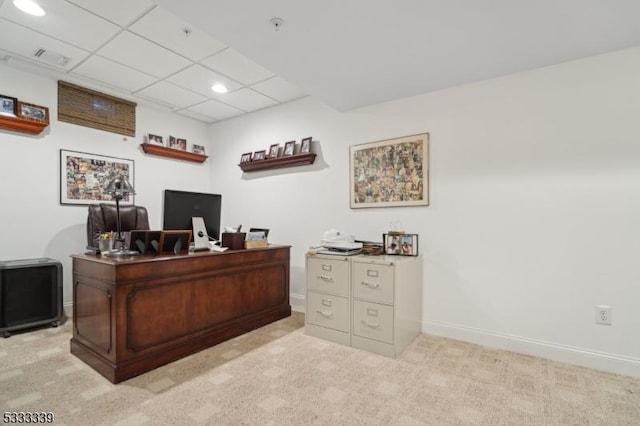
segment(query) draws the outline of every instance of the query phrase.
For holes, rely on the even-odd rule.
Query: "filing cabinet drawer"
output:
[[[349,296],[349,262],[345,259],[341,257],[334,259],[329,259],[318,257],[311,257],[307,259],[307,285],[309,290],[314,290],[330,293],[347,297]]]
[[[371,263],[353,262],[352,269],[352,294],[354,298],[359,298],[382,303],[394,304],[394,283],[393,266],[388,264],[377,264]]]
[[[387,343],[393,343],[393,322],[394,308],[390,306],[356,300],[353,300],[353,334]]]
[[[349,298],[312,292],[307,292],[307,303],[306,322],[325,327],[347,332],[349,331]]]

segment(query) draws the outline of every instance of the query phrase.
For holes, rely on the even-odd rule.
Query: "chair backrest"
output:
[[[97,237],[100,234],[117,230],[117,216],[115,204],[100,203],[100,204],[89,205],[87,224],[87,243],[89,247],[98,247]],[[120,206],[121,232],[127,232],[134,230],[150,230],[147,209],[141,206]]]

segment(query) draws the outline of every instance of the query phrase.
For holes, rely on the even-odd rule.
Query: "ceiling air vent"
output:
[[[64,67],[70,63],[72,59],[56,52],[45,50],[47,49],[40,48],[35,52],[33,56],[37,59],[48,64],[55,65],[55,66]]]

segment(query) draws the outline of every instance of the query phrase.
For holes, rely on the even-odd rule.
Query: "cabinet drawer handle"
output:
[[[326,318],[329,318],[333,316],[333,315],[332,311],[327,311],[319,310],[318,308],[317,313],[319,314]]]
[[[370,322],[367,320],[362,320],[361,322],[366,326],[372,328],[379,328],[379,323],[374,323]]]
[[[329,276],[325,275],[318,275],[317,278],[323,281],[328,282],[333,282],[333,278]]]
[[[364,281],[362,281],[361,284],[367,287],[374,289],[379,287],[379,284],[377,283],[371,283]]]

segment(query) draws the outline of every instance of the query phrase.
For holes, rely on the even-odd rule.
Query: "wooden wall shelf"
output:
[[[141,146],[145,153],[160,156],[176,159],[201,163],[205,161],[208,157],[207,155],[203,155],[157,145],[145,143],[141,144]]]
[[[0,115],[0,128],[12,131],[31,134],[34,135],[40,134],[48,125],[48,123],[43,123],[30,120],[24,119],[17,117],[13,117]]]
[[[238,166],[245,172],[249,172],[272,169],[299,166],[313,164],[316,157],[316,153],[308,153],[304,154],[301,154],[261,160],[241,163]]]

